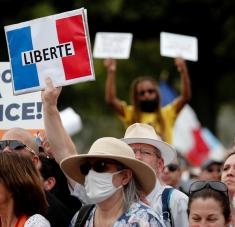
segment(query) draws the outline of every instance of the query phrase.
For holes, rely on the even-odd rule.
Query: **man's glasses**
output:
[[[155,149],[146,148],[138,147],[138,148],[131,146],[135,154],[135,155],[139,152],[141,156],[146,156],[144,157],[151,156],[157,156],[158,159],[161,159],[161,155],[159,150]]]
[[[204,189],[209,188],[216,191],[220,192],[226,195],[227,197],[228,195],[228,191],[227,186],[223,183],[219,181],[195,181],[195,182],[191,184],[189,191],[189,194],[196,193],[194,192],[200,191]]]
[[[179,169],[179,165],[177,164],[171,163],[165,166],[165,168],[167,168],[170,172],[174,172]]]
[[[120,163],[116,161],[112,160],[99,160],[92,163],[88,161],[80,165],[80,170],[83,175],[87,175],[91,169],[99,173],[107,172],[109,170],[110,164],[114,164],[117,165],[117,170],[123,170],[125,167]]]
[[[156,92],[156,89],[145,89],[147,90],[143,90],[138,92],[138,96],[143,97],[145,94],[146,93],[152,94]]]
[[[35,155],[36,154],[34,150],[33,150],[29,147],[21,142],[17,140],[1,140],[0,143],[0,152],[1,152],[7,147],[8,147],[12,150],[19,151],[23,149],[26,149]]]

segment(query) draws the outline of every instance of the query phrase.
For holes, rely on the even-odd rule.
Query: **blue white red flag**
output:
[[[62,86],[95,79],[92,59],[87,20],[85,9],[80,9],[59,14],[41,18],[5,27],[6,38],[11,65],[13,84],[14,90],[14,94],[18,94],[41,90],[45,87],[45,78],[50,76],[56,86]]]
[[[184,155],[191,165],[196,166],[200,166],[203,162],[209,158],[215,160],[221,161],[224,156],[225,149],[221,142],[211,133],[209,129],[202,127],[195,112],[190,105],[186,104],[181,111],[178,116],[174,126],[173,133],[173,145],[180,153]],[[166,105],[172,102],[177,96],[175,92],[164,80],[159,83],[162,102],[162,106]]]

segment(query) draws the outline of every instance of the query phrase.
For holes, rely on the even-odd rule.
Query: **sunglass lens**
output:
[[[16,150],[20,150],[24,148],[26,146],[24,144],[18,141],[14,140],[13,140],[9,142],[9,147],[12,149]]]
[[[194,192],[199,191],[205,187],[207,183],[208,182],[202,181],[197,181],[193,183],[192,183],[190,187],[190,193]]]
[[[107,164],[103,161],[96,161],[93,165],[94,172],[95,171],[99,173],[105,172],[107,169]]]
[[[80,165],[80,170],[83,175],[87,175],[89,171],[91,168],[91,164],[88,162],[86,162]]]
[[[0,151],[3,151],[6,146],[7,146],[7,142],[5,141],[0,141]]]
[[[211,188],[212,188],[218,191],[225,192],[227,191],[227,188],[225,184],[221,182],[212,182],[214,181],[210,182],[210,184]]]
[[[176,171],[179,167],[177,164],[170,164],[168,165],[167,166],[168,170],[172,172]]]
[[[153,89],[149,89],[148,92],[150,94],[154,93],[156,91]]]

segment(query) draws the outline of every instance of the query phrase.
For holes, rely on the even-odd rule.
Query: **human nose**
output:
[[[169,169],[166,167],[164,167],[163,170],[164,173],[167,174],[169,173]]]
[[[152,92],[151,92],[147,90],[146,90],[143,95],[144,98],[147,99],[151,97],[152,96]]]
[[[136,159],[141,160],[142,160],[141,150],[140,152],[140,150],[136,150],[134,151]]]
[[[229,176],[234,176],[235,168],[234,166],[231,166],[227,171],[226,175]]]
[[[212,178],[216,180],[219,180],[221,178],[221,174],[217,172],[215,172],[212,174]]]

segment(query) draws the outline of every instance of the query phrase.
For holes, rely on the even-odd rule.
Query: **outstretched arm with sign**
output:
[[[47,77],[46,81],[46,87],[44,91],[42,91],[42,97],[44,116],[44,121],[46,136],[49,142],[50,146],[50,150],[57,163],[61,163],[61,160],[69,156],[77,154],[76,148],[72,140],[66,131],[62,123],[60,115],[57,107],[57,103],[59,96],[61,92],[61,88],[56,88],[54,87],[51,79]],[[67,177],[70,186],[72,190],[72,194],[76,196],[85,203],[91,203],[89,199],[86,194],[85,188],[73,180],[71,178]]]
[[[188,71],[185,60],[181,58],[175,58],[175,64],[179,73],[180,73],[181,77],[181,92],[180,96],[176,98],[177,106],[176,112],[179,113],[180,111],[189,100],[191,97],[191,89],[189,76]]]
[[[119,115],[124,116],[124,112],[123,107],[121,100],[118,99],[116,95],[116,84],[115,80],[116,74],[116,67],[117,63],[115,59],[106,59],[104,62],[104,64],[107,70],[106,88],[105,93],[106,102],[113,107],[113,108]]]
[[[104,63],[107,70],[106,88],[105,92],[106,96],[106,101],[116,112],[126,127],[134,123],[138,122],[150,124],[154,127],[156,131],[162,138],[164,140],[169,143],[172,143],[173,129],[174,124],[177,117],[180,111],[188,101],[191,95],[190,82],[189,76],[187,68],[185,61],[181,58],[175,58],[175,64],[181,76],[181,94],[171,103],[164,107],[161,107],[161,96],[157,82],[155,78],[149,77],[139,77],[134,80],[132,84],[131,90],[131,94],[132,102],[130,106],[126,102],[122,101],[117,97],[116,90],[115,78],[116,74],[116,61],[112,59],[106,59]]]
[[[57,106],[57,102],[62,89],[60,86],[60,88],[56,88],[54,87],[51,79],[47,77],[46,82],[46,87],[44,91],[42,91],[42,97],[44,116],[44,121],[46,136],[48,140],[51,147],[51,151],[53,151],[53,156],[58,163],[64,158],[69,156],[72,155],[77,154],[76,149],[76,148],[70,137],[67,133],[62,123],[59,112]]]

